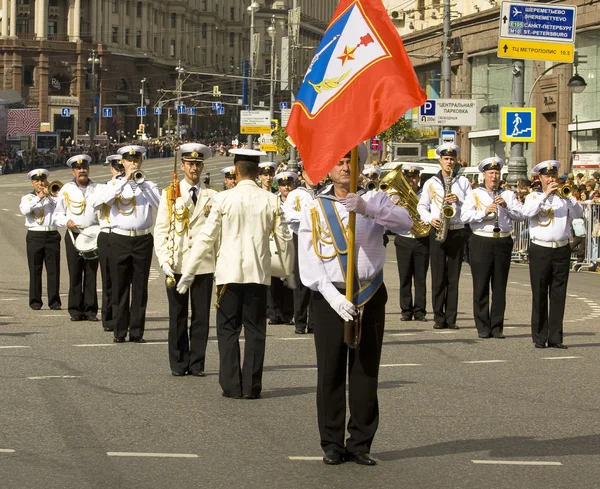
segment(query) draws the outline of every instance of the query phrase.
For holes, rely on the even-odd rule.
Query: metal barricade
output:
[[[585,236],[582,236],[585,244],[585,258],[583,262],[576,261],[572,268],[577,271],[582,270],[590,271],[595,270],[598,265],[600,236],[600,204],[589,201],[581,203],[584,209]]]
[[[517,263],[528,263],[529,235],[529,230],[528,221],[526,220],[522,222],[515,222],[512,234],[514,243],[512,252],[511,261]]]

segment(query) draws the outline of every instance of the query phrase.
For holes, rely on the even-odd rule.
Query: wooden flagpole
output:
[[[354,304],[354,300],[353,294],[355,278],[355,238],[356,216],[356,212],[350,212],[348,220],[347,237],[347,262],[346,285],[346,299]],[[349,347],[354,348],[358,347],[359,335],[357,334],[358,322],[358,318],[344,323],[344,341]],[[358,148],[354,147],[351,152],[351,170],[350,193],[356,193],[358,186]]]

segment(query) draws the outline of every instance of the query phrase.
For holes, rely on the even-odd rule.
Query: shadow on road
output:
[[[316,385],[311,386],[299,387],[289,387],[281,388],[265,391],[263,391],[262,396],[265,399],[271,398],[286,397],[309,394],[316,394]],[[409,384],[414,384],[417,382],[397,380],[391,380],[389,381],[383,381],[378,383],[378,390],[394,389]]]

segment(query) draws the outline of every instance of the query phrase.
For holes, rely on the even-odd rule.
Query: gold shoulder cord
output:
[[[64,192],[64,196],[67,207],[73,215],[81,215],[84,213],[86,205],[86,201],[85,197],[81,202],[75,202],[71,200],[67,192]]]
[[[537,222],[539,226],[543,227],[547,227],[554,222],[554,210],[555,209],[551,208],[547,210],[544,210],[540,209],[540,210],[537,217]],[[546,218],[548,219],[544,222],[540,221],[540,216]]]
[[[298,213],[301,209],[300,199],[299,195],[296,195],[295,199],[296,205],[296,211],[298,211]]]
[[[33,219],[38,225],[42,225],[45,219],[45,212],[43,208],[42,208],[40,213],[36,213],[36,211],[34,210],[32,210],[32,215]]]
[[[328,256],[322,255],[319,251],[318,245],[320,241],[328,245],[333,245],[333,239],[330,232],[326,231],[321,225],[319,212],[317,208],[313,207],[310,212],[312,229],[312,240],[314,252],[319,258],[324,260],[331,259],[337,256],[337,251],[334,251],[334,255]]]
[[[115,202],[116,207],[119,213],[126,216],[133,214],[136,210],[136,200],[135,195],[129,199],[125,199],[120,195],[116,197]],[[127,206],[131,205],[131,209],[125,212],[120,205]]]
[[[112,207],[107,204],[102,204],[102,213],[107,223],[110,223],[110,218],[109,220],[110,213],[110,208]]]
[[[432,200],[436,203],[437,206],[441,208],[441,207],[443,203],[443,198],[437,194],[437,193],[432,183],[429,184],[429,189]]]

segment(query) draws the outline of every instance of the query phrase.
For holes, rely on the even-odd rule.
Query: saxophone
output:
[[[452,183],[453,177],[452,175],[449,177],[444,177],[444,195],[442,199],[442,205],[440,217],[441,219],[441,223],[440,228],[436,231],[435,236],[435,240],[441,243],[445,242],[448,233],[449,225],[450,221],[454,216],[456,212],[455,208],[450,204],[445,204],[444,202],[448,194],[452,193]]]

